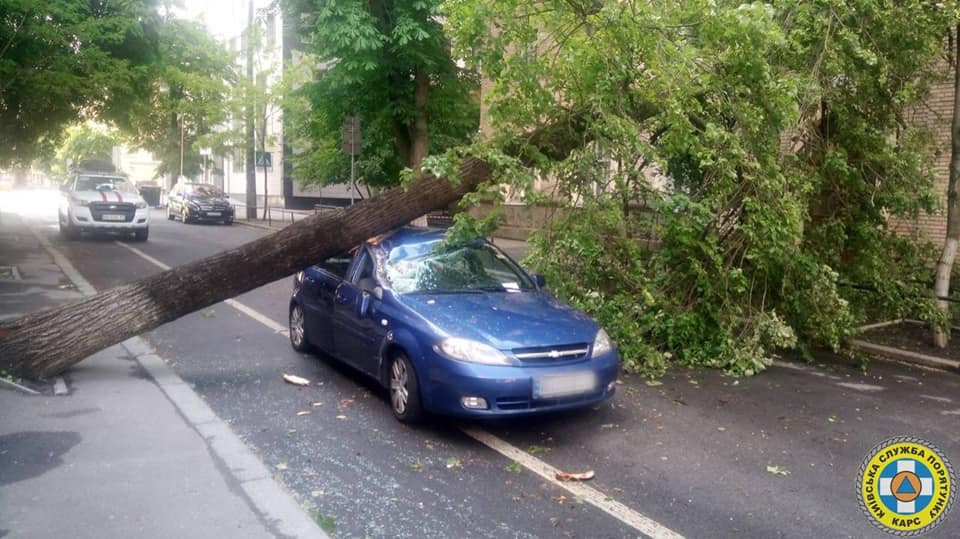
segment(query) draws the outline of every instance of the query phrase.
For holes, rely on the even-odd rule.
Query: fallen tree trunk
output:
[[[430,211],[448,206],[489,178],[491,169],[485,162],[470,158],[461,163],[458,184],[423,174],[406,190],[394,189],[343,210],[312,216],[272,234],[241,246],[128,284],[110,289],[71,304],[35,313],[0,325],[0,370],[30,378],[45,378],[58,373],[96,352],[203,308],[289,275],[319,261],[347,250],[371,237],[402,225]]]

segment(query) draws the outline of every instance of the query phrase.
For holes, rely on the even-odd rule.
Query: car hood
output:
[[[479,293],[407,294],[398,296],[399,301],[416,312],[442,332],[452,336],[481,340],[501,350],[580,343],[592,343],[598,329],[597,324],[584,314],[558,301],[548,294],[538,291],[528,292],[483,292]]]
[[[83,191],[75,191],[71,192],[71,197],[87,202],[110,202],[117,203],[121,202],[128,203],[137,203],[143,200],[139,194],[126,191],[108,191],[87,190]]]

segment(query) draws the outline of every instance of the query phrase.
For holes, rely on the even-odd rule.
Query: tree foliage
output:
[[[878,316],[937,317],[928,296],[930,251],[895,235],[888,225],[890,216],[908,216],[934,208],[931,135],[904,118],[925,98],[954,13],[941,5],[925,2],[807,0],[646,2],[464,0],[447,3],[447,13],[459,54],[481,69],[491,84],[486,96],[493,136],[482,146],[450,152],[451,159],[468,152],[522,154],[522,160],[505,160],[528,191],[532,175],[551,181],[550,203],[567,209],[535,237],[531,263],[546,274],[558,293],[598,317],[621,347],[626,367],[656,373],[672,362],[712,366],[748,375],[768,366],[776,349],[825,346],[839,351],[860,320]],[[530,134],[545,123],[569,126],[558,146],[576,145],[574,152],[554,152]]]
[[[356,0],[295,0],[287,4],[301,19],[303,47],[301,60],[315,67],[315,80],[303,85],[288,98],[287,128],[297,152],[293,159],[295,178],[308,183],[336,183],[349,177],[350,158],[341,152],[341,128],[347,115],[356,114],[360,119],[363,135],[363,148],[357,164],[358,174],[367,185],[378,187],[398,184],[401,170],[407,167],[418,168],[417,146],[427,147],[435,153],[466,142],[478,127],[477,77],[474,71],[460,68],[454,60],[440,17],[438,0],[387,0],[369,3]]]
[[[120,2],[91,2],[72,0],[0,0],[0,163],[18,162],[27,164],[44,150],[50,151],[55,146],[64,127],[82,117],[112,119],[124,117],[131,101],[136,100],[147,82],[145,70],[156,58],[156,10],[152,0],[135,0]]]
[[[199,145],[214,143],[213,132],[228,120],[229,112],[228,101],[230,83],[237,79],[233,69],[233,56],[198,23],[177,18],[164,18],[158,25],[158,59],[148,69],[149,84],[139,99],[131,104],[128,114],[118,122],[119,127],[128,134],[134,146],[150,151],[159,162],[157,175],[180,174],[181,135],[183,138],[183,174],[188,175],[198,174],[203,160],[199,153]]]
[[[89,122],[71,125],[64,131],[63,140],[52,157],[39,160],[40,166],[52,177],[59,180],[67,180],[69,166],[92,160],[110,162],[113,148],[122,143],[122,138],[116,130],[110,127]]]

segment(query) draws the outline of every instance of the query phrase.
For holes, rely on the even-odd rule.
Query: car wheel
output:
[[[60,232],[61,236],[68,240],[76,240],[79,236],[79,231],[69,223],[69,213],[66,218],[67,222],[60,221],[59,224]]]
[[[297,351],[305,353],[310,352],[312,348],[307,337],[305,327],[305,316],[302,308],[299,304],[295,304],[290,308],[289,317],[289,335],[292,348]]]
[[[149,227],[144,229],[135,231],[135,241],[142,242],[147,241],[149,234]]]
[[[224,220],[224,225],[229,226],[233,224],[233,219],[231,218]]]
[[[412,364],[403,353],[397,353],[393,359],[390,369],[389,387],[391,408],[396,418],[403,423],[411,424],[420,422],[424,415],[421,403],[417,376]]]
[[[167,216],[168,220],[175,220],[175,216],[172,211],[170,207],[168,205],[167,210]]]
[[[189,215],[188,211],[186,207],[182,207],[180,214],[181,216],[181,220],[183,224],[188,224],[190,221]]]

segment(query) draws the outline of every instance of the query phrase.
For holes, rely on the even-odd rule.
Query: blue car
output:
[[[529,274],[493,244],[481,239],[454,245],[443,243],[443,231],[408,227],[371,240],[355,248],[350,255],[334,257],[296,273],[289,309],[290,342],[300,352],[319,350],[371,376],[389,390],[392,411],[401,422],[417,422],[427,413],[455,416],[511,416],[584,407],[604,401],[614,394],[620,356],[604,330],[586,315],[562,303],[543,290],[544,278]]]

